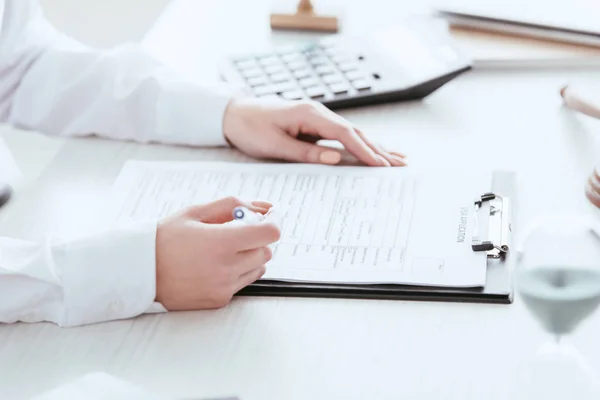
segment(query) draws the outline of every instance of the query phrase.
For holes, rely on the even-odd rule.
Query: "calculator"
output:
[[[273,48],[268,51],[229,57],[221,64],[221,77],[226,81],[242,86],[255,97],[274,97],[292,100],[310,99],[322,103],[331,109],[363,106],[387,102],[422,99],[471,68],[471,60],[461,52],[448,34],[441,34],[435,30],[410,27],[398,27],[368,36],[352,36],[341,34],[331,36],[305,44]]]

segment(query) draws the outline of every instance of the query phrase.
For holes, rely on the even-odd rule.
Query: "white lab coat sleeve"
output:
[[[223,119],[228,103],[237,90],[228,86],[204,86],[187,80],[152,57],[140,45],[128,44],[106,50],[92,49],[56,31],[45,18],[35,0],[6,0],[0,44],[0,106],[5,122],[23,129],[33,130],[60,136],[82,136],[95,135],[107,138],[129,140],[145,143],[160,142],[169,144],[199,146],[227,146],[222,131]]]
[[[113,320],[132,318],[141,314],[167,311],[159,304],[154,301],[156,289],[155,248],[156,222],[142,222],[99,233],[64,243],[36,243],[0,237],[0,323],[27,322],[51,322],[63,327],[70,327]]]

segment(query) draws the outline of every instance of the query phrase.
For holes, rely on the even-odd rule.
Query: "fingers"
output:
[[[369,166],[394,166],[406,165],[405,161],[397,154],[391,154],[376,146],[369,142],[361,132],[353,128],[349,122],[340,116],[323,106],[310,103],[300,103],[293,110],[295,114],[293,119],[298,121],[298,132],[291,132],[293,136],[308,135],[312,135],[320,138],[339,141],[348,151],[360,161]],[[309,148],[305,147],[303,149],[308,153],[303,162],[323,162],[310,152]],[[320,155],[314,148],[312,151]]]
[[[251,204],[252,206],[257,208],[258,209],[266,211],[264,212],[266,213],[269,209],[273,207],[274,206],[270,203],[265,201],[252,201]]]
[[[232,214],[235,207],[243,206],[255,212],[265,214],[272,206],[269,202],[259,201],[248,203],[234,197],[228,197],[206,204],[197,206],[193,206],[186,210],[185,212],[189,217],[201,222],[213,224],[220,224],[231,221],[233,217]]]
[[[591,203],[597,207],[600,207],[600,180],[595,170],[590,176],[588,180],[585,188],[585,192],[587,197]]]
[[[341,160],[341,154],[336,150],[298,140],[286,134],[278,136],[274,145],[275,152],[274,156],[284,160],[292,162],[315,163],[330,165],[338,164]]]
[[[389,152],[384,149],[379,145],[372,143],[366,136],[363,132],[356,128],[355,127],[355,131],[360,138],[376,153],[384,158],[389,162],[391,166],[406,166],[407,164],[405,157],[399,153]]]
[[[255,249],[245,251],[238,253],[238,258],[236,263],[234,266],[235,272],[239,277],[235,285],[234,294],[261,278],[266,273],[266,263],[272,259],[272,251],[267,246]]]
[[[308,134],[300,133],[295,137],[299,140],[310,143],[316,143],[320,140],[322,139],[322,138],[316,135],[314,135]]]
[[[594,168],[594,169],[591,175],[590,176],[591,181],[596,189],[600,191],[600,176],[598,168]]]
[[[358,159],[368,165],[373,166],[384,166],[388,167],[392,165],[382,156],[378,154],[362,140],[362,138],[351,128],[345,128],[343,131],[339,132],[336,139],[342,143],[346,149]]]
[[[264,265],[272,259],[272,250],[268,247],[263,247],[255,249],[243,251],[238,253],[237,258],[235,265],[236,273],[240,276],[244,275]]]
[[[304,133],[309,133],[317,135],[324,139],[337,140],[344,145],[347,150],[359,160],[364,163],[371,166],[384,166],[389,164],[384,158],[376,154],[356,133],[349,123],[342,119],[326,108],[313,106],[309,102],[308,105],[301,104],[299,107],[300,119],[300,131]]]
[[[255,224],[227,224],[215,226],[214,234],[217,240],[230,244],[235,251],[240,252],[247,250],[251,250],[264,247],[276,242],[280,239],[281,233],[280,228],[272,222],[262,222]]]
[[[600,208],[600,194],[598,190],[593,188],[589,182],[588,183],[585,188],[585,193],[589,201],[595,206]]]
[[[248,286],[260,279],[264,275],[266,271],[266,267],[263,265],[256,269],[241,276],[235,288],[235,293]]]

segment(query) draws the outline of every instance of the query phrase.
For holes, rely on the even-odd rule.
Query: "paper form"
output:
[[[267,200],[274,204],[282,218],[282,237],[272,248],[274,255],[263,278],[273,280],[342,283],[404,284],[467,287],[484,286],[486,274],[486,255],[472,251],[470,246],[473,223],[473,198],[491,189],[491,174],[476,174],[468,177],[456,176],[450,178],[443,176],[416,177],[401,169],[385,168],[335,167],[311,165],[172,162],[153,162],[131,161],[126,164],[114,186],[112,209],[119,223],[167,216],[189,205],[203,203],[231,195],[247,200]]]

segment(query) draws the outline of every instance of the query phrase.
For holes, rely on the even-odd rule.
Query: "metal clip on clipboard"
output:
[[[508,242],[509,232],[511,231],[510,218],[510,202],[508,198],[504,198],[493,193],[485,193],[474,201],[475,210],[474,229],[474,233],[472,239],[472,247],[473,251],[486,251],[488,258],[504,258],[509,250]],[[485,217],[485,210],[489,210],[488,219],[488,235],[486,239],[482,239],[480,235],[479,219],[482,215]]]

